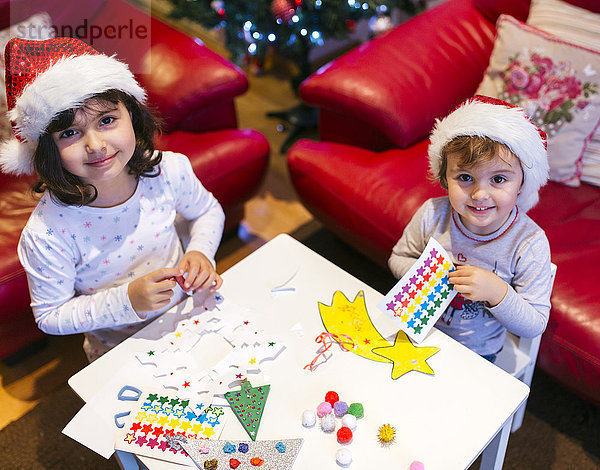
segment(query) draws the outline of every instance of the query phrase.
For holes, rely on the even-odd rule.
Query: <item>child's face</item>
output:
[[[501,227],[508,218],[515,204],[523,179],[523,174],[519,160],[509,151],[505,148],[501,147],[498,155],[490,161],[467,168],[459,166],[460,156],[456,153],[452,153],[447,156],[447,172],[448,192],[451,205],[459,215],[465,227],[475,234],[484,235],[492,233]]]
[[[87,107],[76,111],[74,121],[68,129],[52,133],[52,137],[59,151],[64,169],[79,177],[85,182],[95,185],[98,190],[121,184],[128,175],[127,164],[135,151],[136,140],[129,112],[122,103],[115,104],[104,101],[98,103],[94,102]]]

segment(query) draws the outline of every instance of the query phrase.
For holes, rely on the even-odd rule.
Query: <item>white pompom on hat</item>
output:
[[[13,127],[14,137],[0,144],[0,168],[3,172],[17,175],[33,173],[33,156],[39,139],[53,119],[65,110],[81,107],[86,100],[99,93],[114,89],[119,90],[134,97],[141,103],[145,103],[146,94],[125,64],[111,57],[102,54],[78,39],[60,37],[41,41],[14,38],[9,41],[5,49],[6,81],[8,116]]]
[[[506,145],[520,160],[524,175],[524,181],[517,199],[517,204],[520,209],[526,212],[539,201],[538,191],[548,180],[547,138],[545,133],[529,120],[523,109],[504,101],[486,96],[476,95],[461,104],[445,118],[437,120],[430,136],[430,144],[428,151],[430,174],[438,181],[442,159],[442,151],[451,140],[463,136],[473,136],[486,137]]]

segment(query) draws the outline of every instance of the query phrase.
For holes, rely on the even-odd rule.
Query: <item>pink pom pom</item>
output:
[[[323,402],[317,406],[317,415],[320,419],[321,418],[326,415],[331,413],[333,408],[331,404],[327,402]]]
[[[410,466],[409,469],[410,470],[425,470],[425,467],[423,463],[419,461],[413,461]]]

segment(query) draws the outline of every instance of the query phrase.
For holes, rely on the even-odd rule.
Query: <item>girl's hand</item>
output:
[[[488,303],[491,308],[498,305],[503,299],[506,294],[508,287],[507,283],[493,273],[484,269],[471,266],[457,266],[456,270],[448,273],[448,282],[454,285],[454,289],[468,299],[475,301],[483,301]]]
[[[222,279],[215,270],[212,264],[204,254],[198,251],[188,251],[183,257],[178,266],[183,273],[187,273],[182,287],[184,290],[197,289],[203,290],[208,289],[213,292],[219,289],[223,283]]]
[[[152,311],[165,307],[169,304],[174,293],[173,290],[176,284],[175,277],[183,275],[181,270],[177,268],[162,268],[140,277],[129,283],[128,288],[128,295],[131,303],[136,313]]]

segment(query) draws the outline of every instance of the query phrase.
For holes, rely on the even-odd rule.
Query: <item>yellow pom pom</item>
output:
[[[377,433],[378,441],[383,445],[389,445],[393,443],[395,439],[395,434],[396,432],[394,427],[389,424],[383,424],[378,430],[378,435]]]

